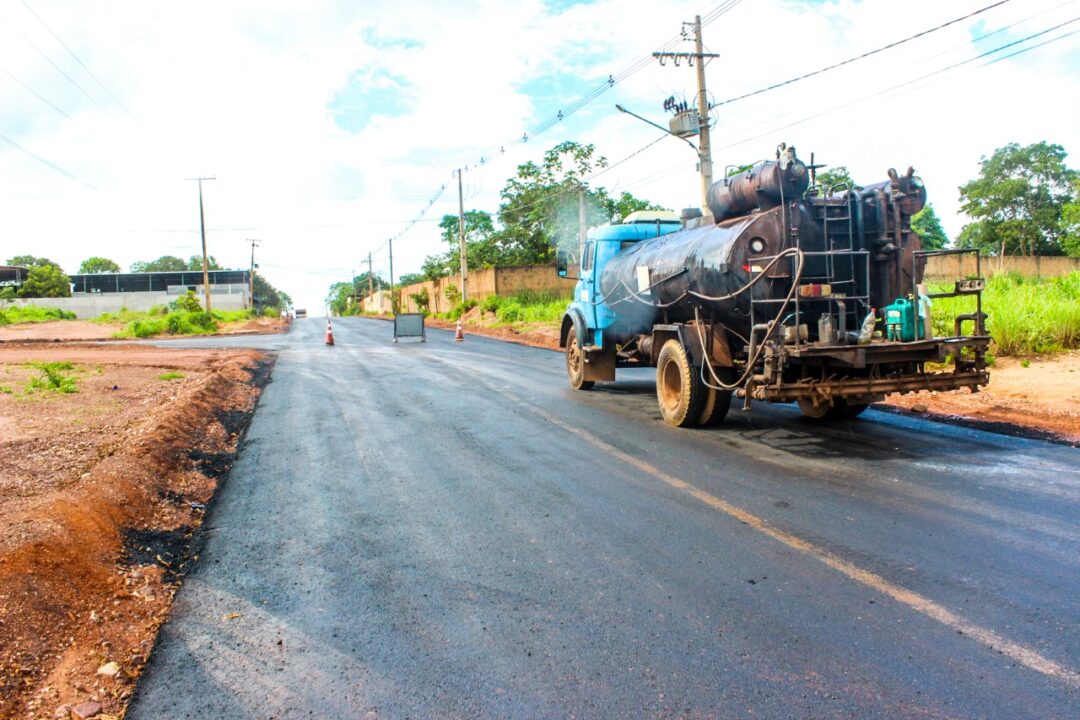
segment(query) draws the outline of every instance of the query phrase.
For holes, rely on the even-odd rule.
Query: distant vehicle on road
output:
[[[792,149],[781,145],[775,158],[714,183],[708,190],[709,218],[697,213],[640,212],[589,233],[582,249],[575,295],[563,319],[560,338],[571,386],[584,391],[596,381],[614,381],[617,367],[657,367],[657,394],[663,420],[678,427],[714,424],[726,415],[734,393],[748,410],[751,401],[796,402],[804,414],[815,419],[850,419],[890,393],[979,387],[987,383],[985,315],[981,312],[982,277],[958,280],[953,291],[930,294],[922,278],[926,257],[970,250],[923,251],[918,235],[911,228],[911,217],[927,203],[923,183],[910,169],[902,175],[890,169],[886,181],[866,186],[820,187]],[[974,312],[957,317],[952,337],[934,337],[930,312],[931,299],[961,295],[973,297]],[[558,273],[567,278],[568,255],[557,253]],[[935,363],[951,362],[947,371],[934,371]]]
[[[295,317],[298,319],[307,317],[307,313],[306,309],[302,308],[295,308]]]

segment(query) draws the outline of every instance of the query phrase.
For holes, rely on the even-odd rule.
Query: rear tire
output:
[[[702,408],[697,424],[702,427],[706,427],[718,424],[723,421],[730,409],[732,398],[732,391],[716,389],[707,385],[703,385],[706,396],[702,404]],[[730,368],[717,368],[716,373],[725,384],[732,381]]]
[[[868,403],[849,404],[844,398],[835,399],[832,406],[824,405],[814,406],[811,401],[802,399],[797,402],[801,411],[807,418],[817,421],[831,421],[849,419],[854,419],[869,407]]]
[[[843,409],[841,416],[844,419],[854,419],[860,415],[869,407],[869,403],[857,403],[859,404],[847,403],[845,402],[845,406]]]
[[[660,352],[657,367],[656,391],[661,414],[665,422],[676,427],[688,427],[698,423],[706,397],[707,388],[702,383],[697,369],[692,363],[685,349],[677,339],[669,339],[663,346]]]
[[[571,334],[567,340],[566,351],[566,367],[570,386],[578,390],[590,390],[595,382],[584,380],[584,354],[579,345],[576,333],[571,328]]]

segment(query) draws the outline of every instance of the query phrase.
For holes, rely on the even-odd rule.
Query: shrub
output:
[[[54,391],[64,393],[73,393],[78,392],[76,379],[68,374],[75,369],[71,362],[34,362],[27,365],[40,371],[40,376],[31,378],[28,387],[28,393],[36,390],[47,391]]]
[[[409,296],[413,301],[421,312],[426,314],[428,312],[430,303],[430,297],[427,288],[423,287],[421,290],[415,293],[411,293]]]
[[[448,301],[452,306],[457,306],[461,300],[461,290],[455,285],[449,284],[444,291],[444,295]]]
[[[196,297],[194,291],[188,290],[186,293],[170,303],[170,309],[191,312],[198,312],[202,310],[202,305]]]
[[[501,322],[509,323],[520,322],[524,319],[525,311],[522,305],[516,301],[513,300],[500,305],[496,312],[496,318]]]

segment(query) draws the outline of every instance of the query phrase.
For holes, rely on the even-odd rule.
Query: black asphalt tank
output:
[[[727,297],[744,287],[768,265],[770,258],[786,248],[785,220],[812,231],[813,224],[801,202],[722,221],[718,224],[685,230],[642,241],[612,258],[603,270],[600,279],[601,296],[618,317],[621,334],[645,333],[655,323],[667,321],[676,322],[693,320],[695,305],[701,307],[704,317],[711,317],[749,335],[751,293],[757,298],[783,297],[788,292],[793,263],[789,258],[782,259],[751,289],[733,298]],[[751,250],[754,239],[762,240],[761,252]],[[798,217],[786,218],[793,211]]]

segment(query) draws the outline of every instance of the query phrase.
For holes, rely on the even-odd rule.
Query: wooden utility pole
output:
[[[467,299],[467,258],[465,236],[465,220],[463,204],[462,173],[462,169],[457,170],[459,193],[459,238],[460,260],[461,284],[461,300],[463,304]]]
[[[388,241],[389,245],[389,265],[391,304],[391,312],[394,313],[394,285],[393,262],[393,253],[392,238]]]
[[[200,226],[202,246],[205,307],[206,312],[212,312],[208,271],[209,273],[203,202],[202,185],[203,180],[216,180],[215,176],[204,177],[188,178],[188,180],[198,181]]]
[[[685,26],[690,25],[693,29],[695,48],[694,53],[678,52],[654,52],[653,57],[658,58],[663,65],[666,59],[672,59],[677,67],[684,58],[691,67],[696,63],[698,88],[699,158],[701,182],[702,209],[704,214],[709,214],[707,199],[713,176],[709,119],[710,108],[708,103],[705,74],[705,60],[717,57],[717,53],[704,53],[700,15],[697,15],[693,23],[683,23],[685,37]]]
[[[255,260],[255,248],[261,241],[257,239],[247,239],[247,241],[251,243],[251,256],[249,278],[249,300],[251,309],[255,309],[254,282],[254,276],[256,267]]]
[[[372,256],[369,251],[368,261],[369,271],[369,299],[374,295],[372,260]]]
[[[586,240],[587,233],[586,216],[585,191],[584,186],[579,188],[579,245],[579,256]]]

